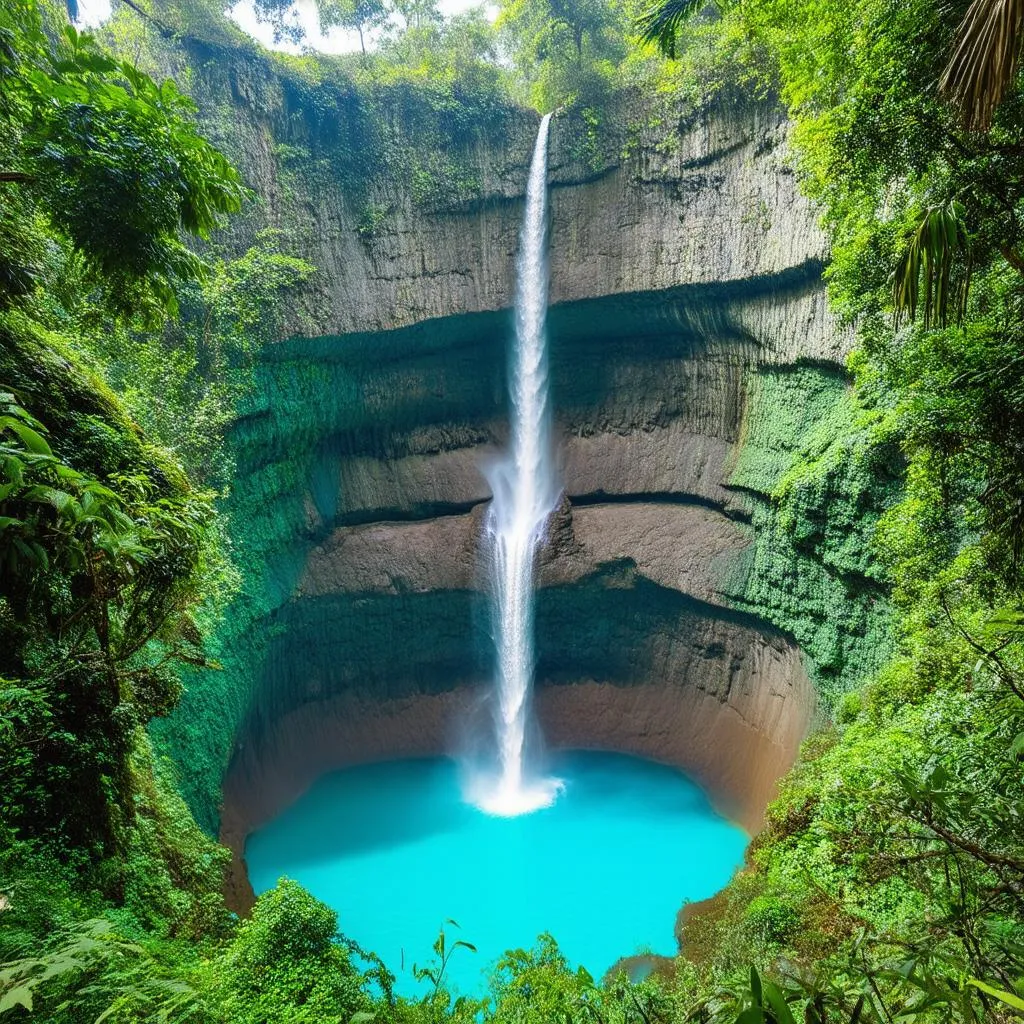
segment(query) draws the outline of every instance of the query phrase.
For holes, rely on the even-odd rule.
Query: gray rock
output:
[[[759,367],[842,362],[851,340],[828,313],[820,274],[826,248],[812,208],[799,194],[787,161],[787,124],[772,105],[748,103],[689,112],[674,129],[640,130],[626,157],[615,153],[589,172],[574,154],[571,122],[556,119],[552,128],[551,378],[565,501],[554,520],[542,570],[538,617],[540,709],[549,738],[561,745],[618,747],[687,766],[752,830],[812,718],[815,698],[797,646],[766,622],[728,610],[720,585],[752,541],[749,497],[729,484],[743,436],[747,380]],[[227,65],[204,68],[197,98],[206,106],[230,84],[230,142],[263,202],[263,213],[238,229],[240,239],[264,224],[286,228],[319,272],[294,303],[287,336],[263,355],[258,390],[238,431],[239,487],[258,491],[267,476],[299,481],[303,494],[276,493],[268,517],[301,508],[282,547],[303,567],[290,578],[277,571],[273,584],[284,593],[259,664],[240,663],[224,674],[245,696],[231,723],[237,741],[225,786],[225,834],[236,843],[321,771],[355,760],[440,750],[489,677],[487,603],[479,550],[487,488],[480,464],[500,450],[506,435],[504,377],[522,191],[537,121],[530,111],[508,110],[502,138],[476,142],[466,154],[481,184],[477,200],[424,209],[394,183],[378,177],[364,195],[321,169],[351,158],[347,98],[341,97],[332,135],[290,100],[287,82]],[[283,164],[274,146],[317,143],[321,173]],[[626,96],[610,119],[643,124],[642,102]],[[186,763],[199,739],[182,728],[176,749]],[[359,228],[366,204],[385,212],[370,232]],[[226,749],[203,754],[225,763]]]

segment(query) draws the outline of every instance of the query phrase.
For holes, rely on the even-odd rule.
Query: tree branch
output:
[[[996,650],[988,650],[975,641],[955,620],[950,608],[944,591],[940,591],[939,596],[941,605],[951,625],[958,634],[977,652],[994,663],[1002,680],[1013,692],[1019,698],[1024,702],[1024,691],[1017,684],[1011,672],[998,655]],[[997,650],[1003,649],[1004,645]]]
[[[959,849],[992,868],[1006,867],[1020,873],[1024,874],[1024,860],[986,850],[969,840],[954,833],[932,819],[930,813],[916,819],[918,822],[932,831],[938,836],[954,847]],[[1020,892],[1020,886],[1014,886],[1016,892]]]
[[[1015,251],[1008,246],[1000,246],[999,251],[1005,260],[1015,269],[1020,273],[1024,275],[1024,259]]]
[[[120,0],[126,5],[142,17],[151,22],[156,28],[160,34],[166,38],[174,38],[176,33],[165,24],[134,2],[134,0]]]

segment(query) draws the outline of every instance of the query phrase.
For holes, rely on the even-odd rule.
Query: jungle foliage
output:
[[[474,107],[511,99],[546,112],[559,108],[595,109],[608,100],[611,92],[634,79],[646,60],[631,43],[632,0],[502,0],[495,21],[480,6],[456,15],[444,15],[437,0],[317,0],[309,6],[315,11],[319,30],[325,33],[338,26],[358,33],[360,52],[327,58],[308,51],[298,59],[333,69],[357,85],[388,84],[414,79],[420,88],[449,87],[449,102]],[[256,0],[255,16],[271,26],[275,39],[303,48],[310,40],[308,18],[302,19],[293,0]],[[152,1],[142,5],[172,31],[212,36],[224,34],[210,30],[214,17],[205,0],[192,0],[174,5],[174,16]],[[648,68],[648,81],[665,69],[660,66]]]
[[[1024,670],[1022,592],[1021,332],[1024,268],[1019,254],[1024,177],[1024,137],[1017,60],[1022,41],[1019,5],[980,1],[950,5],[882,0],[754,0],[740,4],[657,0],[642,11],[637,27],[668,54],[700,44],[713,63],[783,98],[793,121],[795,160],[804,190],[819,203],[833,244],[828,280],[834,305],[856,329],[862,346],[850,363],[860,400],[875,412],[876,429],[900,442],[906,467],[903,497],[879,518],[872,543],[892,589],[900,638],[894,660],[840,704],[834,726],[812,739],[753,846],[750,866],[707,912],[690,918],[683,940],[696,969],[691,1019],[809,1020],[1009,1019],[1024,1008],[1024,848],[1020,824],[1024,806]]]
[[[60,320],[89,292],[109,322],[132,314],[148,327],[177,307],[175,284],[204,274],[204,262],[181,241],[185,235],[206,236],[243,200],[238,173],[197,133],[186,113],[191,107],[170,83],[159,87],[127,62],[117,60],[37,2],[4,7],[0,19],[2,92],[0,162],[5,214],[0,225],[0,371],[3,399],[0,493],[5,569],[0,590],[3,696],[4,826],[26,836],[51,834],[98,855],[124,851],[133,811],[130,761],[137,729],[173,706],[177,684],[173,662],[203,662],[202,645],[191,612],[219,571],[219,556],[208,540],[211,497],[193,488],[175,461],[145,442],[106,389],[69,365]]]
[[[281,298],[315,272],[274,233],[237,246],[214,231],[248,196],[235,169],[199,132],[188,100],[72,27],[44,0],[0,7],[0,777],[0,1019],[66,1022],[196,1021],[223,1024],[595,1022],[599,1024],[842,1024],[1020,1019],[1024,1014],[1024,401],[1023,117],[1019,62],[1022,5],[1014,0],[742,0],[661,0],[640,11],[614,3],[509,0],[495,30],[478,17],[446,22],[430,4],[396,3],[399,30],[386,30],[378,8],[324,0],[323,20],[391,34],[343,69],[362,89],[399,86],[437,110],[479,113],[511,95],[545,108],[574,103],[599,133],[604,97],[625,84],[706,99],[734,86],[780,96],[792,116],[797,172],[820,207],[834,247],[828,279],[835,308],[858,330],[848,437],[804,450],[776,484],[770,528],[794,546],[843,542],[825,520],[835,480],[851,481],[871,511],[864,565],[890,589],[899,632],[895,657],[837,703],[833,723],[810,740],[734,884],[684,923],[684,952],[635,985],[622,975],[599,981],[567,962],[550,935],[498,961],[486,1000],[458,999],[443,983],[449,957],[474,954],[441,930],[419,1000],[397,998],[387,967],[340,936],[336,915],[288,880],[262,896],[244,924],[224,909],[221,888],[227,852],[205,837],[175,790],[174,767],[153,753],[145,726],[176,704],[183,666],[214,672],[203,632],[238,585],[214,499],[230,487],[232,460],[225,438],[259,348],[282,331]],[[180,0],[137,5],[162,39],[191,28],[237,43],[213,3]],[[868,501],[880,446],[898,446],[905,470],[898,500]]]
[[[131,1006],[178,1006],[180,984],[153,969],[134,939],[146,928],[158,935],[218,935],[228,920],[219,890],[226,853],[203,836],[175,790],[172,769],[153,755],[145,727],[177,704],[182,666],[214,668],[205,651],[204,626],[236,584],[209,486],[223,487],[229,466],[222,435],[243,381],[246,359],[267,334],[270,299],[312,269],[279,252],[271,236],[233,260],[195,249],[247,196],[236,170],[197,132],[192,106],[170,82],[160,85],[67,24],[63,9],[29,1],[0,10],[0,191],[0,649],[0,958],[9,962],[2,973],[0,1009],[18,1012],[34,1001],[37,982],[59,994],[71,982],[83,992],[81,1004],[61,1011],[69,1021],[106,1010],[104,977],[117,977],[139,997]],[[128,931],[97,915],[114,906],[123,908]],[[141,419],[161,413],[144,435],[128,410]],[[56,958],[40,967],[36,954],[43,946]],[[68,1002],[54,994],[51,1008]]]

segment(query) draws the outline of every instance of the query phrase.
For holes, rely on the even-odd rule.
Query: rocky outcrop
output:
[[[776,780],[788,767],[811,720],[815,699],[795,645],[751,618],[710,607],[644,581],[632,564],[610,565],[577,582],[544,589],[539,606],[539,717],[547,742],[557,747],[624,750],[683,767],[704,783],[719,807],[751,831],[756,831]],[[441,599],[436,595],[364,597],[358,606],[337,598],[321,609],[324,640],[310,656],[295,658],[287,639],[281,644],[261,700],[226,783],[226,803],[234,830],[242,837],[270,817],[325,771],[347,763],[463,750],[484,683],[459,620],[473,618],[472,597],[464,592]]]
[[[483,112],[470,105],[450,115],[407,87],[358,89],[340,69],[332,78],[321,66],[318,83],[256,51],[227,50],[192,40],[176,73],[190,82],[208,133],[232,155],[260,200],[232,229],[244,240],[268,225],[284,230],[288,242],[320,270],[294,307],[293,333],[315,338],[387,331],[441,317],[506,309],[511,304],[514,261],[526,175],[540,116],[533,111],[491,102]],[[826,310],[816,271],[824,257],[824,242],[809,204],[798,192],[786,151],[787,125],[778,106],[726,97],[702,109],[633,90],[608,102],[596,144],[582,140],[595,130],[574,113],[556,115],[551,131],[549,177],[552,187],[552,303],[568,303],[610,295],[639,295],[693,284],[749,292],[754,283],[808,268],[802,301],[773,302],[771,286],[760,288],[763,302],[748,305],[739,327],[748,336],[773,337],[775,347],[820,358],[840,356],[845,343]]]
[[[540,586],[564,585],[580,581],[604,565],[630,563],[637,574],[653,582],[710,603],[721,603],[717,585],[721,563],[747,547],[751,538],[735,522],[704,506],[640,501],[574,507],[567,502],[554,522],[555,542],[545,554],[540,577]],[[480,545],[484,532],[484,507],[478,504],[471,513],[403,522],[385,522],[339,527],[310,553],[295,598],[308,599],[338,594],[412,594],[443,590],[470,590],[480,581]]]
[[[211,825],[216,789],[224,779],[223,832],[239,853],[244,836],[326,769],[354,761],[448,750],[489,677],[487,602],[478,552],[488,492],[481,467],[506,441],[505,368],[520,200],[537,119],[526,111],[506,110],[500,129],[460,151],[480,185],[472,198],[424,206],[379,175],[353,191],[337,178],[283,166],[275,152],[304,147],[322,167],[352,131],[355,115],[338,99],[330,131],[310,121],[283,82],[265,81],[254,100],[251,70],[221,66],[205,71],[229,93],[244,135],[235,141],[273,221],[303,224],[303,252],[321,271],[294,311],[294,334],[264,352],[254,394],[236,431],[239,474],[231,504],[238,545],[252,571],[223,645],[224,673],[195,682],[165,735],[181,766],[182,786]],[[635,129],[629,151],[588,169],[575,154],[570,120],[555,120],[552,139],[551,385],[565,494],[542,565],[538,615],[538,714],[551,744],[628,750],[685,767],[703,782],[722,808],[753,831],[815,712],[808,665],[786,625],[739,608],[767,494],[733,482],[741,454],[769,446],[774,465],[795,452],[795,436],[765,441],[748,415],[752,379],[765,372],[787,374],[797,365],[834,382],[849,340],[828,314],[821,279],[823,240],[786,164],[786,123],[769,105],[743,104],[678,113],[670,129]],[[643,125],[630,98],[615,116]]]

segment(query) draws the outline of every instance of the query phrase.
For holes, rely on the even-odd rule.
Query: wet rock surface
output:
[[[258,607],[225,656],[222,693],[188,695],[170,731],[188,788],[190,763],[229,765],[224,782],[223,833],[238,853],[245,836],[327,769],[360,761],[450,750],[490,678],[488,607],[480,547],[489,493],[482,468],[506,442],[505,373],[517,236],[536,117],[510,110],[500,142],[476,145],[469,155],[482,183],[478,202],[426,209],[386,185],[359,200],[387,211],[370,234],[360,230],[361,210],[341,182],[284,171],[274,147],[306,145],[315,132],[280,88],[255,93],[237,68],[209,71],[229,76],[239,131],[234,142],[271,225],[295,219],[292,192],[303,197],[303,254],[319,269],[290,316],[291,334],[264,352],[252,398],[237,429],[238,481],[262,575]],[[751,440],[746,419],[750,376],[766,367],[841,366],[849,341],[827,311],[821,276],[825,243],[787,165],[785,122],[771,105],[747,104],[692,112],[679,121],[671,145],[643,135],[629,152],[586,174],[557,119],[551,137],[551,388],[564,494],[542,561],[538,607],[538,712],[547,740],[558,746],[619,748],[691,770],[723,809],[753,831],[814,714],[815,695],[797,645],[767,621],[734,610],[727,593],[754,541],[749,493],[730,482],[740,453]],[[231,746],[187,726],[202,701],[222,709]],[[344,122],[320,146],[346,145]],[[236,876],[240,906],[245,896],[244,873]]]

